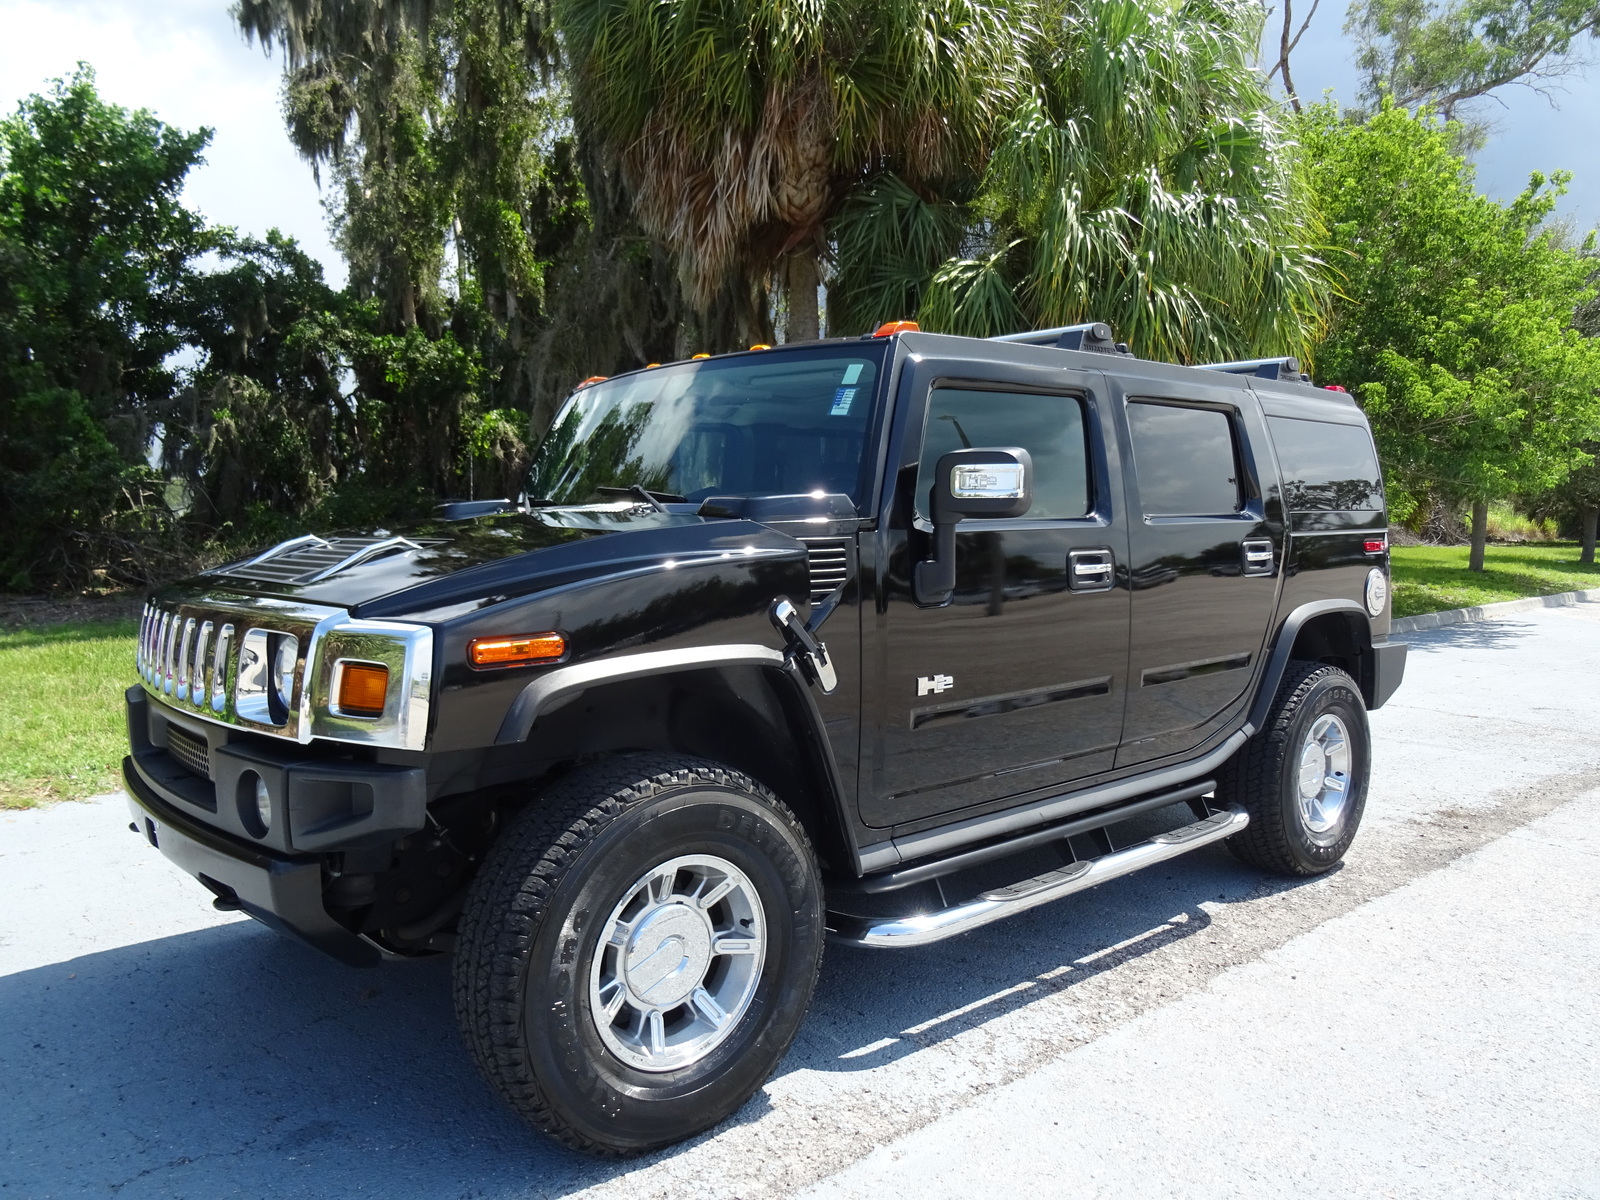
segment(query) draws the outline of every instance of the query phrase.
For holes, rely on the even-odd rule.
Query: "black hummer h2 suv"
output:
[[[812,994],[826,937],[865,947],[921,947],[1220,840],[1250,865],[1301,877],[1330,869],[1350,847],[1363,811],[1370,759],[1367,717],[1401,682],[1406,646],[1389,641],[1388,552],[1381,476],[1365,417],[1347,394],[1313,386],[1292,359],[1187,368],[1135,359],[1099,324],[985,341],[905,330],[666,364],[582,387],[562,409],[519,500],[447,503],[430,522],[367,536],[301,537],[155,593],[144,614],[124,771],[137,832],[232,908],[359,966],[395,957],[453,953],[456,1010],[471,1057],[500,1094],[533,1124],[589,1151],[633,1154],[717,1124],[759,1088],[792,1042]]]

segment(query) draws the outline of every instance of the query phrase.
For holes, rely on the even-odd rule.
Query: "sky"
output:
[[[1477,103],[1470,115],[1493,124],[1487,145],[1475,156],[1478,187],[1496,200],[1507,201],[1519,194],[1535,169],[1547,174],[1562,168],[1574,176],[1556,214],[1571,220],[1579,234],[1600,224],[1600,52],[1600,44],[1591,42],[1588,47],[1595,62],[1584,75],[1554,82],[1553,102],[1525,87],[1508,87]],[[1301,101],[1317,100],[1327,91],[1343,105],[1357,102],[1358,76],[1354,66],[1355,45],[1341,33],[1346,11],[1343,0],[1323,0],[1307,33],[1291,57],[1291,70]],[[1278,18],[1276,14],[1268,22],[1274,46]],[[1300,0],[1294,8],[1305,12],[1308,0]]]
[[[283,128],[280,93],[282,61],[245,42],[229,16],[225,0],[0,0],[0,111],[11,112],[23,96],[44,90],[49,80],[71,74],[80,59],[94,67],[102,97],[130,109],[147,108],[165,122],[187,130],[209,125],[216,131],[204,164],[189,174],[185,203],[216,223],[236,226],[241,232],[260,236],[273,226],[296,238],[306,251],[322,262],[331,283],[342,286],[346,270],[329,237],[320,194],[308,165],[294,151]]]
[[[188,130],[206,124],[216,131],[204,164],[190,174],[185,201],[214,221],[258,236],[277,226],[323,263],[331,283],[342,284],[345,269],[331,242],[319,192],[309,166],[295,154],[285,134],[280,109],[281,61],[246,43],[231,20],[225,0],[0,0],[0,110],[12,111],[17,101],[85,60],[96,69],[102,96],[130,108],[148,107],[162,120]],[[1583,77],[1567,81],[1555,104],[1523,88],[1504,89],[1503,103],[1487,102],[1477,111],[1496,123],[1488,143],[1477,157],[1478,185],[1491,196],[1506,201],[1520,192],[1532,170],[1568,169],[1575,177],[1559,211],[1581,231],[1600,224],[1600,65]],[[1357,99],[1352,44],[1343,36],[1344,4],[1326,0],[1291,62],[1300,97],[1313,100],[1328,91],[1344,104]]]

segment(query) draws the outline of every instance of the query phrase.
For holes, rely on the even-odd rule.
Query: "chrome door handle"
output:
[[[1115,580],[1114,556],[1111,551],[1100,549],[1070,551],[1068,555],[1068,581],[1070,590],[1078,592],[1104,591],[1113,588]]]
[[[1256,576],[1271,575],[1274,569],[1274,547],[1271,539],[1246,539],[1241,544],[1244,574]]]

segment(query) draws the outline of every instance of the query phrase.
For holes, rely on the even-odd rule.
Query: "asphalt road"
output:
[[[1083,1194],[1600,1195],[1600,1074],[1596,1062],[1600,878],[1600,604],[1416,633],[1406,687],[1374,719],[1377,765],[1365,827],[1343,869],[1299,886],[1260,878],[1214,847],[951,942],[898,954],[831,948],[809,1023],[776,1076],[730,1125],[687,1146],[628,1164],[595,1162],[560,1150],[518,1124],[473,1074],[454,1032],[442,963],[350,971],[208,904],[204,894],[130,833],[118,799],[0,816],[0,1196],[378,1196],[393,1197],[669,1196],[756,1197],[807,1190],[830,1196]]]

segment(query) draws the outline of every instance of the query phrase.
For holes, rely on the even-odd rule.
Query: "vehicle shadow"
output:
[[[0,1068],[12,1114],[0,1129],[0,1179],[8,1196],[137,1196],[173,1195],[320,1196],[368,1191],[387,1196],[560,1196],[692,1148],[694,1143],[631,1163],[604,1162],[569,1152],[526,1128],[474,1074],[454,1027],[448,966],[441,960],[353,971],[250,923],[237,923],[98,953],[0,978]],[[867,1071],[1206,928],[1205,901],[1238,901],[1263,893],[1262,879],[1213,847],[944,944],[897,953],[831,946],[810,1018],[780,1071]],[[733,1121],[749,1127],[767,1110],[759,1093]]]
[[[1537,626],[1509,617],[1496,620],[1458,624],[1394,634],[1395,640],[1410,643],[1413,652],[1470,649],[1507,649],[1537,634]]]

